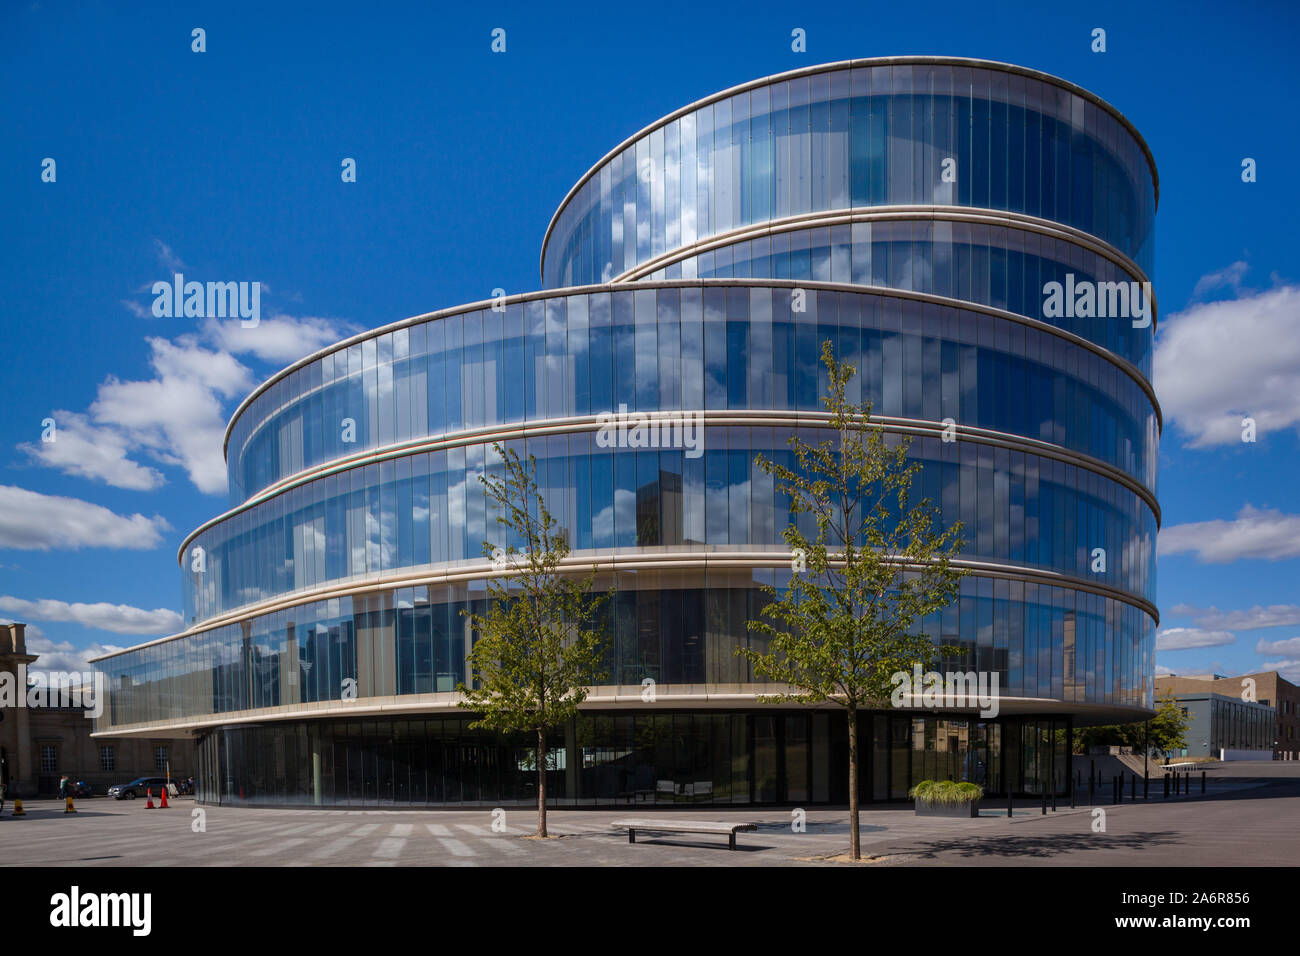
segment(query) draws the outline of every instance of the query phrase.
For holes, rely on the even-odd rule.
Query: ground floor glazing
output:
[[[660,711],[649,712],[589,713],[550,733],[546,765],[548,802],[556,807],[844,804],[848,798],[848,732],[843,711]],[[319,720],[213,728],[199,738],[197,792],[200,802],[229,805],[356,807],[496,806],[536,804],[536,766],[532,735],[510,737],[471,728],[472,716],[408,717],[378,720]],[[989,795],[1065,793],[1070,774],[1070,719],[1065,716],[979,718],[891,712],[859,715],[860,795],[866,801],[903,800],[911,786],[925,779],[968,780],[983,785]]]

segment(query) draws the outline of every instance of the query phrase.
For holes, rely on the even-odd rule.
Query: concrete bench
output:
[[[614,828],[628,830],[629,843],[635,843],[637,830],[664,833],[691,833],[726,834],[729,839],[729,850],[736,849],[736,832],[757,830],[756,824],[746,822],[738,823],[636,819],[614,821],[610,825]]]

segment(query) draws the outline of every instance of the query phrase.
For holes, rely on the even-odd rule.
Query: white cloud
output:
[[[288,364],[353,334],[357,327],[331,319],[316,317],[304,317],[298,318],[283,314],[276,314],[259,322],[256,326],[245,328],[239,319],[208,319],[204,326],[205,339],[223,349],[238,354],[250,354],[264,361]]]
[[[97,422],[120,430],[131,448],[148,450],[158,461],[183,467],[196,487],[205,493],[218,494],[226,490],[226,470],[221,448],[226,422],[222,401],[251,390],[253,382],[250,371],[228,353],[203,349],[187,335],[173,342],[160,338],[148,338],[152,351],[151,364],[158,376],[150,381],[123,382],[111,377],[100,388],[90,411]]]
[[[1249,292],[1230,300],[1194,304],[1162,321],[1155,352],[1155,387],[1167,420],[1189,437],[1192,448],[1240,443],[1244,416],[1255,419],[1258,436],[1300,425],[1300,336],[1295,334],[1296,316],[1300,311],[1300,286],[1283,286],[1263,292]]]
[[[1158,533],[1158,552],[1163,555],[1194,553],[1203,563],[1225,563],[1246,558],[1280,560],[1300,556],[1300,515],[1285,514],[1275,509],[1259,509],[1247,504],[1239,512],[1235,520],[1215,520],[1168,526]]]
[[[1222,611],[1213,606],[1206,608],[1185,604],[1173,606],[1169,613],[1176,616],[1192,618],[1197,625],[1208,628],[1230,629],[1234,631],[1300,625],[1300,605],[1278,604],[1265,607],[1257,605],[1247,610]]]
[[[356,332],[357,327],[339,320],[277,313],[246,330],[239,320],[208,320],[173,339],[148,337],[153,379],[124,381],[110,375],[100,386],[87,414],[59,410],[54,416],[60,430],[58,443],[27,443],[17,446],[35,462],[70,474],[133,490],[153,490],[166,482],[164,473],[138,460],[141,453],[162,464],[183,468],[196,488],[208,494],[224,494],[227,482],[222,442],[231,404],[253,390],[257,378],[236,356],[246,355],[274,365],[288,364]],[[164,241],[154,240],[159,264],[171,272],[185,271],[186,265]],[[152,310],[134,300],[124,300],[123,305],[136,316],[151,318]],[[143,296],[153,288],[150,282],[136,292]]]
[[[1285,659],[1274,661],[1265,661],[1260,668],[1265,671],[1276,671],[1283,677],[1293,683],[1300,683],[1300,659]]]
[[[1249,267],[1245,261],[1237,261],[1222,270],[1202,276],[1195,285],[1193,292],[1193,297],[1199,297],[1208,292],[1220,288],[1230,288],[1235,291],[1240,290],[1242,281]]]
[[[1234,643],[1236,637],[1232,632],[1223,630],[1204,630],[1197,628],[1174,627],[1158,631],[1156,637],[1156,651],[1167,651],[1228,645]]]
[[[1272,654],[1293,655],[1300,659],[1300,637],[1274,641],[1259,640],[1255,648],[1256,653],[1265,654]]]
[[[25,620],[31,619],[47,621],[74,622],[87,627],[127,634],[166,634],[180,629],[182,618],[179,613],[166,609],[147,610],[126,605],[105,603],[71,603],[48,599],[32,601],[0,594],[0,610]]]
[[[241,395],[250,389],[253,383],[250,371],[226,351],[213,351],[202,348],[192,336],[185,335],[171,341],[160,338],[147,339],[152,349],[151,364],[162,379],[177,379],[201,385],[225,397]]]
[[[627,528],[635,526],[636,512],[636,498],[635,493],[625,489],[615,491],[613,505],[604,507],[592,517],[592,528],[607,529],[606,534],[612,539],[614,528]]]
[[[162,543],[161,533],[171,528],[160,515],[150,518],[138,513],[128,516],[119,515],[101,506],[79,499],[41,494],[14,486],[0,486],[0,547],[24,550],[77,549],[84,547],[100,547],[145,550],[157,547]]]
[[[41,672],[90,672],[95,668],[88,662],[93,658],[125,649],[120,646],[95,642],[85,647],[78,648],[67,641],[55,643],[28,624],[25,634],[28,653],[39,655],[37,662],[29,666],[29,674]]]
[[[185,264],[173,251],[167,244],[158,239],[154,239],[155,247],[160,265],[172,272],[182,272],[187,268]]]
[[[39,463],[78,477],[102,481],[111,486],[134,490],[153,490],[166,482],[160,471],[129,460],[130,443],[125,433],[113,428],[96,426],[84,415],[57,409],[51,416],[54,420],[53,440],[21,444],[17,447]]]

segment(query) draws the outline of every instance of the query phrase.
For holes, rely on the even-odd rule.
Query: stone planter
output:
[[[914,804],[915,815],[956,818],[975,818],[979,816],[979,800],[954,804],[932,803],[926,803],[917,799]]]

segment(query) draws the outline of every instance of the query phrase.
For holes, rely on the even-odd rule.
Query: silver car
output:
[[[147,790],[152,789],[156,796],[160,796],[163,788],[168,784],[165,777],[142,777],[125,784],[112,785],[108,788],[107,795],[116,799],[134,799],[139,796],[145,796]]]

